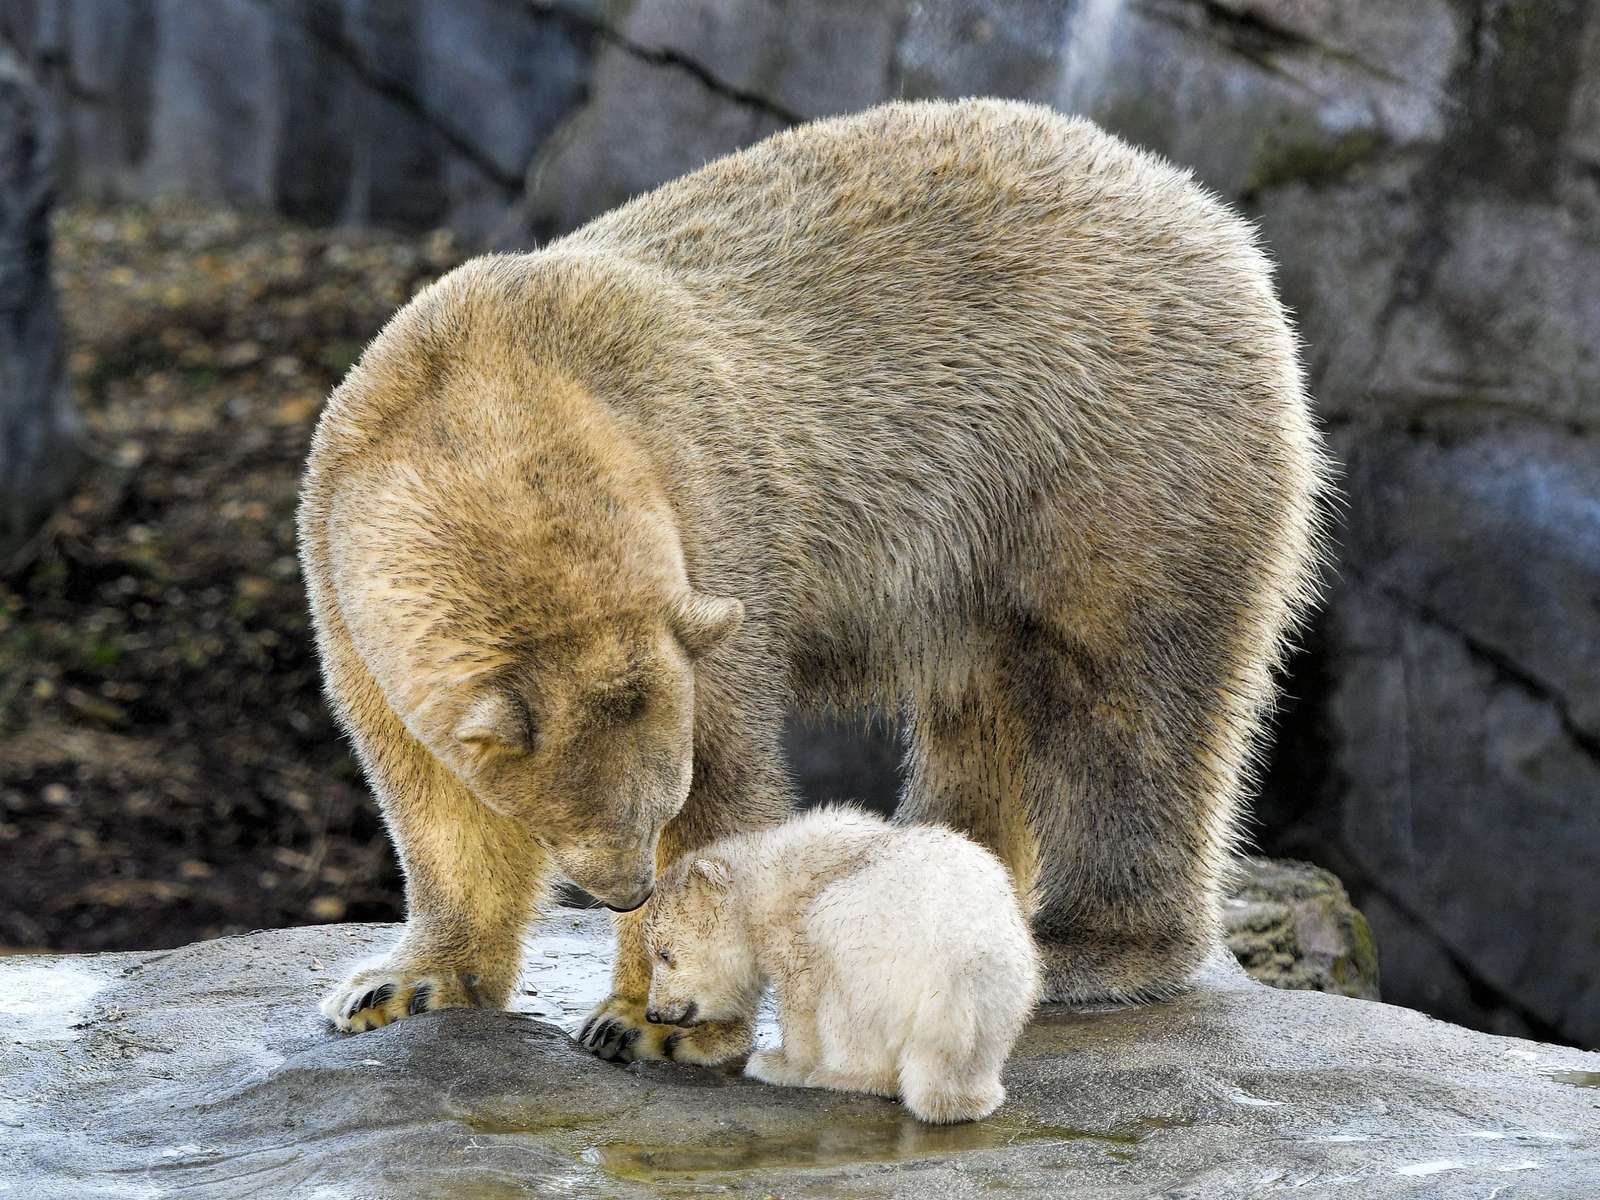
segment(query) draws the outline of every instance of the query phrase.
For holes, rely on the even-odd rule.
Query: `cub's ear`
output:
[[[532,750],[533,736],[532,722],[525,706],[516,698],[497,687],[486,692],[471,705],[452,733],[458,741],[472,748],[484,750],[498,749],[516,752]]]
[[[739,629],[744,617],[744,604],[738,599],[712,596],[691,592],[676,602],[672,616],[672,623],[674,631],[692,658],[701,657]]]
[[[691,865],[690,874],[719,892],[726,891],[731,885],[731,875],[726,864],[719,860],[708,858],[697,858]]]

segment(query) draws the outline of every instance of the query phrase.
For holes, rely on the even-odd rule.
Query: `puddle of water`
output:
[[[1564,1070],[1560,1071],[1547,1072],[1547,1077],[1556,1082],[1573,1086],[1588,1088],[1600,1088],[1600,1072],[1590,1071]]]
[[[719,1137],[668,1144],[612,1142],[587,1147],[579,1158],[623,1180],[651,1183],[677,1178],[768,1169],[805,1169],[860,1163],[878,1163],[993,1149],[1038,1142],[1087,1142],[1103,1146],[1120,1161],[1132,1161],[1130,1150],[1157,1129],[1180,1124],[1158,1119],[1143,1120],[1130,1129],[1101,1132],[1038,1123],[1017,1115],[958,1125],[929,1126],[906,1115],[868,1117],[857,1114],[837,1126],[814,1127],[767,1135],[754,1131],[727,1131]]]
[[[607,1122],[619,1114],[615,1111],[591,1111],[575,1112],[529,1109],[495,1114],[472,1114],[459,1118],[476,1133],[499,1135],[508,1134],[542,1134],[565,1135],[575,1134],[584,1129]]]

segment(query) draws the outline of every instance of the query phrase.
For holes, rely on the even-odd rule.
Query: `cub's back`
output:
[[[805,935],[825,961],[830,959],[849,987],[852,979],[866,987],[874,978],[891,977],[897,994],[910,995],[951,985],[958,977],[980,981],[993,967],[1025,972],[1033,954],[1029,930],[1006,870],[991,853],[956,832],[938,826],[891,826],[866,863],[823,889],[805,917]]]

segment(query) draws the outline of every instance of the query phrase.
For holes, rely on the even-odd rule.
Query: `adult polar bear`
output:
[[[903,710],[910,744],[904,816],[952,824],[996,851],[1030,901],[1051,999],[1143,998],[1178,987],[1213,942],[1242,783],[1287,634],[1311,598],[1326,466],[1300,381],[1295,340],[1248,227],[1179,171],[1081,121],[1021,103],[895,104],[786,132],[645,195],[534,254],[475,259],[423,292],[392,320],[330,400],[313,441],[300,514],[302,553],[328,691],[375,789],[406,872],[409,920],[397,948],[347,981],[324,1005],[340,1029],[364,1029],[438,1006],[505,1003],[519,968],[519,938],[553,876],[563,873],[621,912],[644,903],[658,866],[725,833],[780,820],[792,801],[778,740],[784,708],[878,704]],[[620,917],[613,993],[584,1026],[583,1041],[601,1055],[717,1061],[747,1043],[744,1029],[651,1026],[642,1015],[650,975],[636,917]]]

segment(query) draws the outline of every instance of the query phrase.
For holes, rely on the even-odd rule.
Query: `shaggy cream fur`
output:
[[[339,988],[327,1007],[341,1028],[359,1029],[442,1004],[502,1004],[518,971],[518,939],[550,879],[564,873],[619,910],[642,903],[657,869],[723,835],[780,822],[792,796],[778,744],[784,708],[879,704],[904,714],[910,775],[900,819],[949,824],[997,853],[1027,899],[1052,1000],[1150,997],[1179,987],[1213,941],[1242,789],[1288,634],[1311,600],[1328,469],[1301,383],[1294,337],[1250,228],[1180,171],[1078,120],[1023,103],[901,103],[788,131],[637,199],[536,253],[475,259],[428,289],[396,316],[329,401],[308,463],[300,517],[304,566],[329,693],[373,784],[406,871],[410,921],[396,950]],[[585,1027],[584,1041],[606,1057],[661,1056],[672,1033],[642,1017],[649,971],[636,916],[620,918],[614,994]],[[715,1062],[749,1030],[705,1022],[671,1044],[679,1056]]]

